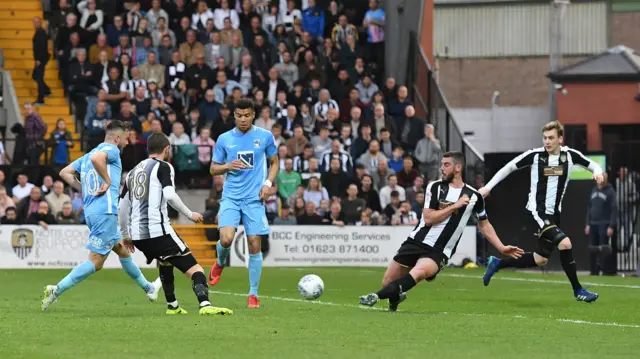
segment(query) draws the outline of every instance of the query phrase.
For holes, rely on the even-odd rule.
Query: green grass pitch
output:
[[[186,316],[166,316],[162,293],[157,303],[149,303],[144,294],[121,270],[104,270],[63,295],[45,314],[39,310],[43,286],[55,283],[66,274],[67,270],[0,270],[0,359],[75,358],[87,359],[164,358],[509,358],[639,358],[640,352],[640,282],[637,278],[581,277],[586,286],[602,295],[595,304],[576,303],[565,276],[501,272],[487,289],[481,283],[482,270],[444,270],[434,282],[420,284],[411,291],[397,313],[386,313],[381,302],[375,310],[358,308],[357,296],[379,289],[383,268],[264,268],[261,286],[261,309],[246,309],[247,273],[245,268],[228,268],[211,295],[214,305],[232,308],[236,314],[228,317],[200,317],[197,313],[197,304],[187,279],[176,273],[176,293],[181,304],[190,313]],[[305,301],[297,294],[297,281],[305,274],[319,274],[325,282],[325,292],[318,302]],[[155,270],[145,270],[150,281],[156,278]]]

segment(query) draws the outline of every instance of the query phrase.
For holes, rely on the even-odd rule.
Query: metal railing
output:
[[[6,122],[5,140],[15,140],[15,135],[9,130],[17,123],[23,123],[23,118],[21,114],[21,109],[10,72],[0,68],[0,75],[2,79],[2,85],[3,109],[5,110]],[[14,141],[10,141],[5,144],[5,151],[8,153],[14,153]]]
[[[437,137],[446,151],[460,151],[466,156],[467,165],[465,179],[471,183],[476,174],[484,175],[484,157],[465,137],[455,119],[445,96],[437,82],[434,72],[426,56],[419,45],[416,34],[411,33],[412,40],[409,52],[409,61],[407,81],[414,104],[418,112],[424,113],[428,122],[434,125]]]

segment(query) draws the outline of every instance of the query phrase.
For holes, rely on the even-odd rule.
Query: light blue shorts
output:
[[[121,237],[120,231],[118,227],[118,215],[106,214],[104,215],[91,215],[86,217],[86,222],[90,230],[89,239],[86,248],[101,255],[105,255],[109,254],[115,245],[120,241]]]
[[[218,225],[220,228],[230,226],[237,229],[241,220],[247,235],[264,235],[269,234],[269,224],[266,215],[266,210],[262,201],[258,200],[239,200],[239,201],[223,198],[221,201],[218,215],[219,219]]]

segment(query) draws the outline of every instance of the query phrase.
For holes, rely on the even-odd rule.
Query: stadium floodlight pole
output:
[[[570,2],[570,0],[552,0],[551,5],[550,34],[549,69],[549,73],[553,73],[559,69],[561,63],[562,53],[562,34],[566,9]],[[555,85],[551,79],[549,79],[549,97],[550,121],[556,120],[557,116],[557,95]]]

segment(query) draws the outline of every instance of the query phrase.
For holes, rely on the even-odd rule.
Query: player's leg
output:
[[[247,236],[249,247],[249,260],[248,264],[249,278],[249,291],[248,306],[251,308],[258,308],[259,306],[258,294],[263,264],[263,256],[261,250],[261,236],[257,235]]]
[[[549,257],[553,251],[555,245],[559,240],[554,241],[550,239],[552,234],[548,229],[553,228],[558,228],[554,225],[547,225],[545,228],[545,223],[540,219],[534,219],[532,216],[530,225],[526,228],[525,232],[538,232],[537,236],[539,245],[537,252],[526,252],[521,257],[516,259],[511,257],[499,258],[492,256],[489,259],[483,278],[483,282],[485,286],[489,285],[492,278],[499,270],[506,268],[529,268],[542,266],[546,265]]]
[[[249,260],[248,264],[249,278],[249,284],[250,288],[248,300],[248,308],[259,308],[258,291],[261,277],[263,262],[263,256],[261,250],[261,235],[269,235],[269,224],[266,215],[265,207],[261,201],[252,201],[242,203],[242,220],[247,236],[249,247]]]
[[[79,264],[56,285],[50,285],[46,287],[42,304],[42,309],[47,310],[48,306],[56,300],[61,295],[87,278],[94,273],[101,270],[108,255],[108,253],[105,255],[91,251],[87,260]]]
[[[221,201],[218,216],[219,220],[218,225],[220,237],[216,245],[217,261],[211,269],[209,273],[209,284],[213,286],[217,284],[219,280],[229,255],[231,245],[234,239],[236,233],[236,229],[240,222],[240,208],[237,203],[229,199],[226,198]]]
[[[199,303],[199,315],[229,315],[234,314],[232,310],[225,308],[213,307],[209,299],[209,289],[207,283],[207,279],[204,273],[204,269],[198,264],[196,260],[187,248],[187,251],[181,255],[168,258],[165,259],[192,280],[192,288],[196,296]]]
[[[417,262],[427,251],[427,247],[411,239],[407,239],[400,247],[386,271],[382,283],[383,289],[388,287],[398,280],[406,276],[411,268],[415,266]],[[359,299],[361,305],[372,306],[379,300],[379,292],[361,296]],[[389,311],[396,311],[398,306],[405,298],[405,294],[400,294],[396,297],[389,299],[390,304]]]
[[[100,216],[90,216],[85,219],[90,229],[89,239],[86,247],[90,252],[87,260],[74,267],[69,274],[62,279],[57,285],[49,285],[45,287],[44,296],[42,302],[42,310],[47,310],[50,304],[56,301],[57,297],[66,291],[75,286],[102,268],[107,257],[115,243],[111,242],[104,237],[105,229],[101,220]]]
[[[398,279],[404,276],[412,269],[395,261],[392,261],[387,268],[383,277],[382,286],[384,287],[393,281]],[[403,295],[396,301],[390,301],[388,311],[397,311],[399,304],[407,297]]]
[[[400,294],[408,291],[414,287],[419,282],[428,278],[430,279],[435,277],[440,270],[440,266],[434,259],[427,257],[419,259],[414,267],[404,276],[389,283],[377,293],[380,299],[389,299],[390,301],[397,300]]]
[[[159,278],[152,283],[147,280],[137,265],[134,261],[128,248],[120,241],[114,246],[113,250],[119,257],[120,263],[123,269],[128,276],[137,283],[140,288],[146,293],[149,300],[153,301],[157,300],[160,288],[162,284]],[[118,235],[119,240],[119,231],[117,231]]]
[[[168,262],[158,260],[159,277],[162,283],[162,286],[166,301],[167,307],[166,314],[171,315],[183,315],[187,314],[187,311],[180,307],[175,294],[174,275],[173,270],[174,268],[172,264]]]
[[[570,282],[573,290],[574,296],[577,301],[593,302],[599,298],[598,294],[589,291],[583,288],[578,279],[576,264],[572,252],[572,244],[569,238],[564,234],[564,238],[559,242],[558,247],[560,254],[561,263],[566,275]]]

